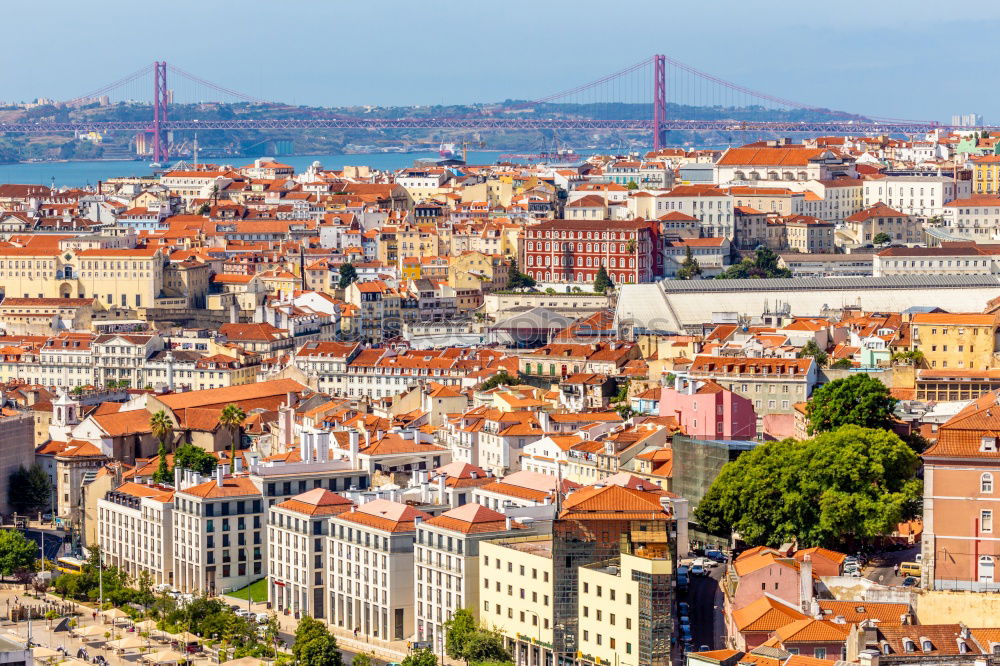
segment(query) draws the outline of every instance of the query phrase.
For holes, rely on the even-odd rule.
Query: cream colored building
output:
[[[674,574],[670,557],[639,557],[623,553],[618,561],[610,565],[603,563],[579,568],[579,600],[580,626],[578,645],[586,660],[592,663],[639,663],[640,646],[644,633],[659,645],[653,647],[654,652],[669,653],[671,637],[668,632],[643,632],[642,618],[648,611],[646,607],[650,601],[640,587],[640,581]]]
[[[20,248],[0,248],[0,288],[6,296],[22,298],[95,298],[106,308],[116,307],[127,308],[153,307],[162,294],[164,261],[158,249],[101,249],[67,250]]]
[[[479,615],[482,625],[495,628],[510,640],[516,637],[515,662],[529,666],[541,666],[548,663],[546,652],[550,655],[553,642],[554,603],[552,545],[551,534],[505,539],[480,544],[479,581],[480,599]]]
[[[173,584],[173,506],[174,490],[170,487],[127,482],[109,492],[97,501],[98,513],[98,537],[105,565],[118,567],[124,571],[134,580],[143,571],[149,573],[152,584]]]

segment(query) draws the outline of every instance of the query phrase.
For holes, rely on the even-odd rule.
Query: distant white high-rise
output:
[[[969,114],[953,115],[951,119],[951,126],[968,127],[977,127],[983,125],[983,118],[981,114],[971,113]]]

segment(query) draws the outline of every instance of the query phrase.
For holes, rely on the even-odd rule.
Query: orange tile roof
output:
[[[425,524],[435,526],[465,534],[474,534],[492,532],[502,532],[507,530],[505,515],[476,503],[468,503],[463,505],[428,520]],[[522,528],[521,524],[512,521],[511,528]]]
[[[177,492],[209,499],[248,496],[260,496],[261,492],[253,482],[247,477],[226,477],[221,485],[214,479],[195,486],[189,487]]]
[[[783,602],[768,595],[766,595],[745,606],[732,612],[733,621],[740,632],[770,632],[798,620],[809,619],[806,615]]]
[[[354,505],[352,501],[342,496],[324,488],[316,488],[295,496],[276,505],[275,508],[285,509],[310,516],[328,516],[337,515],[351,509]]]
[[[805,618],[790,623],[776,629],[775,634],[784,646],[790,643],[819,643],[823,642],[840,643],[845,642],[850,630],[850,625],[837,623],[809,618]]]
[[[415,523],[416,519],[427,520],[431,518],[430,514],[419,510],[411,506],[384,499],[376,499],[358,506],[355,510],[339,514],[334,520],[349,522],[375,528],[387,532],[404,532],[416,530]]]

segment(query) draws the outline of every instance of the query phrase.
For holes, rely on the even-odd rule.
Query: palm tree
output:
[[[233,436],[232,445],[232,458],[231,462],[234,468],[236,459],[238,444],[241,438],[240,435],[241,427],[247,416],[245,412],[236,404],[230,403],[225,406],[222,411],[219,418],[219,424],[231,430]]]
[[[153,480],[158,483],[168,483],[171,479],[171,474],[167,464],[167,453],[166,442],[171,436],[173,429],[173,423],[169,416],[165,410],[160,410],[151,416],[150,421],[151,434],[159,440],[158,457],[159,455],[159,465],[153,476]]]

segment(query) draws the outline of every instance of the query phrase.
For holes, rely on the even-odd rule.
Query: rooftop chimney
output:
[[[811,556],[807,555],[803,558],[800,568],[800,598],[801,610],[805,613],[810,612],[813,598],[813,591],[812,568]]]

